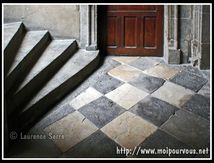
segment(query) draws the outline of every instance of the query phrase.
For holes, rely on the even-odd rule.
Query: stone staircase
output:
[[[8,129],[9,131],[26,132],[45,114],[58,102],[76,87],[96,69],[99,63],[99,51],[87,51],[84,49],[79,49],[76,40],[70,39],[54,39],[47,30],[35,31],[28,30],[23,23],[19,22],[4,24],[4,90],[5,112],[7,112]]]

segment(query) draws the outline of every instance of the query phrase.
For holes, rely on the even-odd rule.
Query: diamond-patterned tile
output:
[[[174,136],[181,141],[190,146],[198,148],[204,148],[209,147],[210,133],[210,129],[209,131],[210,126],[209,125],[209,121],[208,121],[201,117],[191,113],[183,110],[180,110],[176,112],[175,115],[170,118],[161,128],[162,129],[167,132]]]
[[[104,95],[102,94],[93,88],[91,87],[89,87],[89,88],[75,98],[70,102],[70,104],[74,109],[78,109],[87,104],[97,99],[102,96]]]
[[[48,126],[53,123],[61,119],[67,115],[75,111],[75,109],[68,104],[66,104],[56,110],[52,112],[46,117],[45,118],[43,124],[43,126],[46,126],[44,127]]]
[[[63,154],[63,157],[78,158],[108,158],[125,157],[125,155],[120,154],[119,156],[116,152],[117,147],[118,148],[122,148],[118,144],[109,138],[103,133],[99,130],[98,130],[87,138]]]
[[[194,93],[194,92],[188,89],[186,89],[183,87],[170,82],[166,81],[162,87],[161,87],[153,93],[152,92],[152,96],[160,99],[178,107],[179,107],[185,103],[186,101],[190,99],[190,98]]]
[[[201,116],[204,118],[209,120],[210,118],[210,99],[204,96],[197,94],[193,95],[183,106],[181,106],[182,108],[192,112]]]
[[[188,72],[199,76],[202,77],[204,76],[202,72],[196,67],[194,67],[190,65],[182,65],[181,67],[180,65],[180,70]]]
[[[131,85],[126,83],[109,93],[105,95],[107,97],[113,101],[126,109],[128,109],[134,105],[148,95],[149,94]]]
[[[108,72],[109,75],[118,79],[122,81],[127,82],[132,80],[136,78],[140,75],[141,71],[135,68],[128,65],[121,65],[113,69]]]
[[[140,73],[140,76],[134,80],[128,83],[130,84],[149,93],[151,93],[158,89],[158,88],[162,86],[165,81],[164,79],[159,78],[152,76],[146,75],[142,73],[141,75]]]
[[[133,149],[134,147],[139,145],[141,143],[149,136],[155,131],[156,131],[157,127],[150,123],[146,121],[132,113],[128,112],[126,112],[121,115],[105,126],[100,130],[102,131],[112,139],[122,146],[129,149]]]
[[[162,78],[166,80],[167,80],[172,77],[179,72],[179,70],[172,68],[164,64],[159,64],[161,65],[156,65],[156,66],[151,68],[144,71],[143,72],[149,75],[151,75],[157,77]]]
[[[141,70],[145,70],[150,68],[160,63],[161,61],[162,60],[157,60],[156,58],[156,60],[150,57],[142,57],[138,59],[129,63],[129,65],[130,65],[137,68]]]
[[[150,136],[140,145],[141,149],[156,149],[156,151],[160,149],[163,149],[163,151],[169,149],[177,150],[184,149],[192,149],[191,147],[183,143],[174,137],[159,129],[157,131]],[[190,157],[194,157],[194,155],[186,154],[178,154],[180,153],[173,154],[173,152],[171,153],[164,152],[161,154],[162,153],[158,154],[140,154],[136,157],[140,157],[145,158],[145,157],[156,158],[177,158]]]
[[[87,118],[92,122],[99,128],[103,127],[105,125],[111,121],[119,115],[125,111],[122,107],[116,104],[107,98],[103,96],[87,105],[86,105],[79,109],[79,113],[80,112]]]
[[[198,94],[200,94],[209,98],[210,98],[210,91],[211,91],[210,87],[210,83],[209,82],[205,84],[198,92]]]
[[[140,57],[113,57],[115,58],[111,58],[114,60],[121,63],[122,64],[126,64],[135,60],[139,58]]]
[[[161,126],[162,124],[168,120],[171,115],[175,114],[175,110],[176,111],[179,109],[174,106],[169,104],[168,103],[153,97],[149,96],[148,96],[145,98],[130,109],[130,111],[140,116],[144,119],[152,123],[157,126]]]
[[[108,75],[102,75],[104,76],[99,78],[99,79],[93,86],[95,89],[104,94],[108,93],[109,92],[110,92],[118,87],[124,83],[124,82],[121,81]]]
[[[180,85],[184,87],[192,90],[196,92],[202,88],[204,84],[205,85],[207,81],[207,79],[203,78],[191,73],[184,71],[183,71],[177,74],[171,79],[170,80],[170,81]]]
[[[52,134],[57,136],[58,135],[62,137],[58,139],[53,139],[54,142],[62,152],[64,152],[84,139],[93,133],[98,129],[95,125],[88,120],[81,114],[76,111],[75,112],[68,115],[62,119],[52,124],[44,129],[44,131],[49,135],[51,132]]]

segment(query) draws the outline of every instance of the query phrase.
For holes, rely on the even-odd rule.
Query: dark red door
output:
[[[163,36],[163,6],[151,5],[107,5],[109,6],[104,6],[102,12],[105,12],[105,18],[101,19],[105,20],[103,32],[105,32],[104,37],[104,47],[103,47],[107,54],[114,55],[123,55],[154,56],[162,56]]]

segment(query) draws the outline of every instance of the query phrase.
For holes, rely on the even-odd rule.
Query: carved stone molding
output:
[[[81,48],[85,48],[87,50],[96,50],[97,48],[97,6],[95,5],[80,5],[80,46]]]
[[[164,45],[164,57],[166,62],[170,64],[180,64],[180,58],[181,53],[179,48],[178,47],[178,6],[176,5],[168,5],[164,7]]]

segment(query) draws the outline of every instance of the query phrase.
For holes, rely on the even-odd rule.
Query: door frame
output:
[[[166,63],[170,63],[179,64],[180,62],[180,58],[181,54],[180,50],[178,46],[178,5],[162,5],[164,6],[163,29],[163,57],[166,62]],[[80,5],[80,47],[85,49],[88,50],[97,50],[98,48],[98,44],[97,46],[98,40],[97,42],[99,34],[97,30],[97,18],[98,14],[97,11],[98,5]]]

